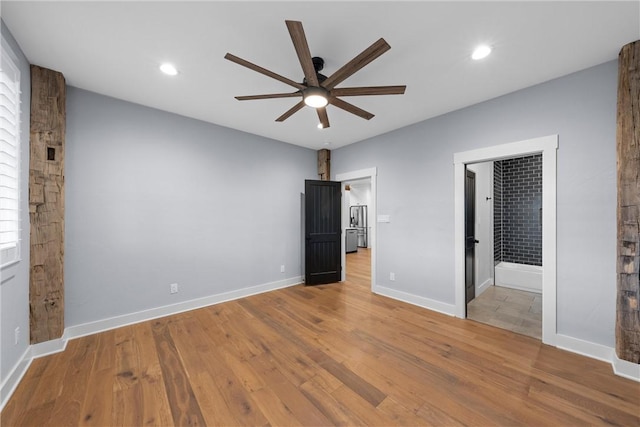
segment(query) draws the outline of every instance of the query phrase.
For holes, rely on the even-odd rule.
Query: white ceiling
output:
[[[39,2],[2,0],[0,11],[3,19],[31,63],[62,72],[72,86],[278,140],[315,149],[336,148],[617,58],[621,46],[640,38],[640,2],[579,2],[421,2],[375,1],[338,2],[202,1],[197,2],[111,1]],[[297,81],[302,81],[302,72],[284,20],[302,20],[312,55],[325,58],[324,74],[328,76],[382,36],[393,48],[338,86],[407,85],[406,95],[351,97],[346,100],[376,115],[370,122],[329,105],[330,129],[318,130],[316,112],[306,107],[281,124],[273,121],[297,102],[295,98],[239,102],[233,96],[293,91],[291,87],[222,58],[228,52]],[[469,56],[474,46],[484,42],[493,46],[494,53],[483,61],[472,61]],[[172,78],[159,73],[158,66],[165,61],[174,62],[181,74]]]

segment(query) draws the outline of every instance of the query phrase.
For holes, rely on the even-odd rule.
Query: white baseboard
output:
[[[301,283],[303,279],[299,276],[292,278],[227,292],[204,297],[173,304],[114,317],[83,324],[72,326],[65,329],[65,338],[70,339],[77,338],[137,323],[184,312],[254,295],[291,286]]]
[[[0,386],[0,411],[2,410],[24,376],[32,361],[31,352],[31,346],[29,346],[9,373]]]
[[[560,334],[556,334],[556,347],[575,353],[606,362],[612,365],[613,371],[616,375],[621,376],[634,381],[640,382],[640,365],[619,359],[618,358],[613,348]]]
[[[612,362],[614,373],[619,376],[635,381],[640,382],[640,364],[638,364],[619,359],[614,350],[613,355],[613,360]]]
[[[53,354],[64,351],[66,347],[68,339],[67,334],[65,329],[63,337],[40,343],[31,345],[31,358],[33,359]]]
[[[398,300],[451,316],[455,316],[455,305],[449,304],[423,297],[381,286],[377,286],[371,290],[377,294]]]
[[[613,350],[612,348],[599,344],[560,334],[556,334],[555,345],[558,348],[606,362],[612,362]]]
[[[303,278],[299,276],[292,278],[209,296],[151,309],[69,327],[65,329],[63,337],[34,345],[30,345],[11,371],[0,387],[0,411],[3,409],[29,367],[33,359],[64,351],[69,340],[149,320],[213,305],[274,290],[292,286],[302,282]]]
[[[488,278],[488,279],[477,287],[476,292],[476,297],[480,295],[484,292],[491,286],[493,285],[493,280],[492,278]]]

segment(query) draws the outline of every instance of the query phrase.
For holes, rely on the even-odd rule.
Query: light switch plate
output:
[[[377,218],[378,223],[389,223],[390,221],[390,216],[388,215],[378,215],[378,220]]]

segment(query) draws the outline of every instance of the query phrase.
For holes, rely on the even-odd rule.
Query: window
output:
[[[20,116],[20,76],[15,57],[2,38],[0,64],[0,265],[3,266],[19,260],[20,250],[19,191],[19,174],[20,134],[19,130]]]

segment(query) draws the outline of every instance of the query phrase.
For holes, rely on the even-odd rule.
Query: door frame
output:
[[[343,204],[346,204],[345,189],[345,182],[349,181],[369,178],[371,186],[371,205],[368,209],[369,220],[368,225],[371,230],[371,235],[368,236],[371,253],[371,287],[372,291],[376,291],[377,251],[377,167],[363,169],[349,172],[341,173],[335,175],[335,181],[339,181],[342,183],[341,187]],[[342,274],[342,281],[346,281],[346,254],[345,239],[343,237],[341,254],[343,267]],[[342,237],[346,235],[346,229],[349,225],[348,218],[348,208],[343,205],[343,211],[347,213],[342,215]]]
[[[455,225],[454,236],[455,258],[454,264],[455,268],[454,280],[455,286],[455,316],[461,318],[466,318],[465,289],[465,258],[464,233],[465,205],[464,201],[465,171],[467,164],[499,160],[533,154],[542,154],[542,169],[543,191],[542,200],[543,212],[542,235],[542,313],[542,343],[555,346],[557,341],[557,255],[556,196],[558,134],[462,152],[454,153],[454,183]]]

